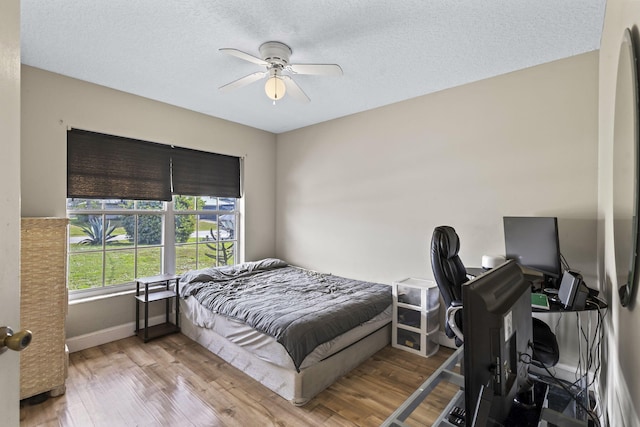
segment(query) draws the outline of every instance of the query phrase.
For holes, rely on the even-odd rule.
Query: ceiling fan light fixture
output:
[[[291,48],[283,43],[275,41],[264,42],[259,48],[261,58],[233,48],[219,48],[221,52],[264,67],[265,71],[253,73],[221,86],[219,90],[226,91],[242,87],[266,77],[267,79],[264,87],[266,95],[275,103],[284,97],[287,90],[291,99],[303,103],[307,103],[311,100],[292,78],[291,74],[323,75],[328,76],[339,76],[343,74],[341,67],[336,64],[302,64],[290,63],[289,59],[292,52]]]
[[[274,101],[279,100],[283,98],[286,92],[286,87],[284,81],[280,78],[274,75],[267,79],[265,86],[265,92],[268,97]]]

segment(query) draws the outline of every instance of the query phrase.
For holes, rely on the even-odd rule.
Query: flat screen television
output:
[[[557,221],[557,217],[504,217],[505,252],[507,259],[513,259],[523,266],[543,273],[545,283],[544,287],[558,288],[559,283],[562,273]]]
[[[492,425],[489,421],[502,424],[507,418],[517,393],[530,388],[528,377],[528,362],[532,353],[528,343],[532,343],[531,286],[525,279],[519,266],[512,259],[507,262],[479,276],[462,286],[463,310],[465,409],[469,421],[476,412],[476,407],[482,407],[486,419],[469,425]]]

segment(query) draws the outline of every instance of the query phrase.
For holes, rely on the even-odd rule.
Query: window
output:
[[[176,273],[182,273],[189,270],[211,266],[231,265],[236,261],[238,244],[237,235],[238,214],[237,209],[237,200],[233,198],[193,197],[182,197],[174,198],[175,249],[176,257]],[[187,233],[192,229],[196,230],[192,234]]]
[[[169,271],[181,273],[191,269],[233,264],[238,257],[238,199],[175,195],[172,202],[111,199],[67,199],[67,213],[70,220],[68,238],[69,255],[68,266],[68,286],[71,291],[91,291],[95,293],[105,293],[113,291],[119,285],[132,285],[136,277],[157,275]]]
[[[238,201],[241,194],[241,158],[75,129],[67,131],[67,212],[70,219],[69,238],[68,287],[74,294],[86,289],[96,292],[111,292],[114,286],[133,283],[135,278],[166,273],[182,273],[191,269],[232,264],[238,260]]]
[[[67,199],[68,216],[70,220],[68,236],[69,240],[68,285],[70,291],[108,286],[131,282],[135,277],[161,274],[163,264],[162,225],[164,218],[164,207],[162,202],[121,200]]]

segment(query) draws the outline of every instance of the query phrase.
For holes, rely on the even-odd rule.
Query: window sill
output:
[[[69,299],[68,304],[69,306],[86,303],[92,302],[124,296],[136,294],[136,289],[134,288],[132,289],[128,289],[116,292],[106,293],[107,294],[94,295],[82,297],[78,297],[73,299]],[[164,284],[159,286],[153,286],[148,289],[151,291],[159,289],[164,288]]]

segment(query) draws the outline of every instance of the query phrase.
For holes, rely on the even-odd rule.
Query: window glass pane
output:
[[[137,270],[136,277],[142,277],[158,275],[162,273],[162,248],[158,247],[151,248],[145,248],[137,250]]]
[[[210,210],[214,209],[217,204],[217,199],[213,197],[187,196],[185,195],[175,195],[173,201],[174,199],[174,211],[186,211],[201,210],[205,209]],[[213,207],[205,207],[207,203],[213,203]]]
[[[207,212],[207,213],[200,214],[199,218],[202,223],[201,225],[200,223],[199,229],[204,228],[209,228],[214,227],[214,231],[218,226],[216,222],[218,220],[218,216],[215,212],[214,214],[213,209],[206,209],[203,211]],[[212,212],[213,213],[209,213],[207,211],[212,211]]]
[[[104,199],[104,209],[109,210],[117,210],[130,209],[134,209],[136,203],[132,200],[114,199]]]
[[[217,229],[216,214],[205,214],[198,216],[198,222],[197,241],[204,241],[217,240]]]
[[[196,215],[175,214],[175,235],[176,243],[195,242],[197,237],[196,230]]]
[[[218,199],[215,197],[210,197],[206,196],[208,197],[203,197],[201,198],[202,202],[202,209],[207,210],[217,210],[218,203]]]
[[[112,249],[133,247],[133,239],[127,228],[127,224],[135,223],[135,215],[106,215],[105,242],[106,249]]]
[[[134,250],[117,250],[113,251],[105,251],[105,286],[132,282],[135,278],[135,263],[134,265],[135,254]]]
[[[236,233],[236,215],[234,214],[219,215],[218,225],[219,233],[219,240],[231,240],[235,239]]]
[[[184,273],[189,270],[195,269],[197,268],[196,257],[196,245],[180,245],[176,247],[176,273],[180,274]]]
[[[139,246],[156,245],[160,245],[162,241],[162,215],[138,215],[137,218],[138,222],[137,231],[137,242]],[[130,224],[131,230],[133,231],[135,220],[134,216],[134,223]],[[130,229],[127,227],[127,233],[129,234]]]
[[[203,197],[196,197],[195,200],[195,205],[194,205],[197,210],[203,210],[205,207],[205,201]]]
[[[202,254],[207,258],[201,258],[199,268],[203,268],[209,265],[214,266],[232,265],[234,263],[235,255],[235,242],[208,242],[200,245]],[[208,265],[202,265],[206,263]]]
[[[219,201],[219,210],[231,211],[236,210],[237,204],[237,199],[231,198],[220,198]]]
[[[102,215],[97,215],[78,215],[70,217],[70,230],[69,237],[71,245],[70,250],[101,250],[103,245],[103,240],[109,241],[115,237],[113,233],[115,228],[108,220],[105,228],[104,220]]]
[[[92,248],[86,241],[88,238],[88,232],[87,228],[89,225],[89,215],[69,215],[69,230],[68,234],[69,244],[69,252],[87,251],[94,250],[102,250],[101,246]]]
[[[67,199],[67,210],[78,210],[101,209],[102,205],[102,200],[90,199],[70,198],[72,199]]]
[[[68,288],[71,290],[76,290],[102,286],[102,252],[94,252],[88,253],[70,254],[69,259]]]
[[[164,203],[161,201],[138,201],[136,204],[136,208],[142,210],[163,210],[164,208]]]
[[[174,203],[174,211],[185,211],[194,210],[196,205],[196,197],[190,196],[177,195],[173,197]]]

